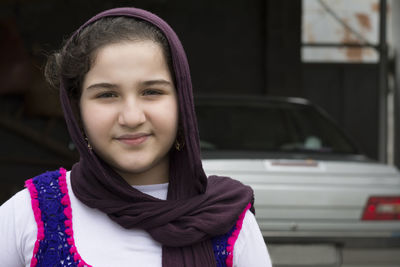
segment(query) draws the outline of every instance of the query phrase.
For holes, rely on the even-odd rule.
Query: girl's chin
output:
[[[139,166],[135,167],[129,166],[117,166],[113,168],[120,174],[123,175],[138,175],[146,173],[150,168],[149,166]]]

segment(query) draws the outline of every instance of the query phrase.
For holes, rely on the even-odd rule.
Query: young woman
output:
[[[62,168],[27,180],[25,188],[0,207],[0,250],[1,266],[92,266],[96,267],[151,266],[175,267],[184,266],[253,266],[271,266],[270,259],[262,236],[253,214],[253,193],[251,188],[229,178],[213,176],[207,178],[202,168],[200,157],[198,132],[193,105],[191,83],[186,56],[179,40],[171,28],[161,19],[146,11],[133,8],[117,8],[100,13],[84,24],[66,43],[61,50],[50,58],[46,70],[47,79],[55,86],[59,86],[62,106],[70,134],[80,154],[80,159],[69,172]]]

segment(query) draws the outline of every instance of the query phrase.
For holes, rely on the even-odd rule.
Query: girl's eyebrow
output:
[[[118,87],[117,85],[108,83],[96,83],[91,85],[86,88],[87,90],[90,89],[103,88],[110,89],[114,89]]]
[[[155,80],[150,80],[142,82],[142,84],[146,86],[157,85],[172,85],[172,82],[171,82],[167,80],[161,79],[157,79]]]

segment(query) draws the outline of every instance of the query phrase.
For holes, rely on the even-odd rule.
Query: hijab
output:
[[[147,11],[134,8],[115,8],[100,13],[89,20],[76,31],[71,39],[81,31],[86,26],[102,18],[119,16],[132,17],[146,21],[160,29],[168,41],[170,49],[179,105],[179,113],[184,141],[184,148],[179,151],[171,147],[170,155],[169,180],[167,200],[160,200],[139,191],[132,187],[92,150],[88,148],[78,123],[79,119],[74,116],[73,103],[67,92],[69,87],[68,79],[61,77],[60,97],[63,110],[70,135],[80,154],[80,160],[72,167],[71,176],[72,189],[77,198],[89,207],[98,209],[108,215],[110,219],[127,229],[137,228],[147,231],[154,239],[162,244],[162,266],[166,267],[195,266],[201,267],[216,266],[212,245],[211,238],[215,236],[225,234],[234,226],[240,215],[249,203],[253,204],[253,192],[251,188],[229,178],[214,176],[207,177],[202,167],[200,152],[199,137],[193,101],[192,86],[187,59],[181,43],[172,28],[164,21],[155,15]]]

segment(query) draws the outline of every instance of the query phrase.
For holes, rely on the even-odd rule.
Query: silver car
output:
[[[331,119],[324,111],[304,99],[294,98],[230,97],[199,97],[195,99],[199,126],[204,167],[207,173],[232,177],[252,187],[255,192],[256,217],[268,246],[274,266],[400,266],[400,174],[396,168],[370,160],[360,152],[347,136]]]

